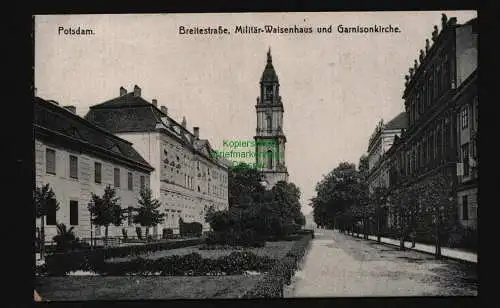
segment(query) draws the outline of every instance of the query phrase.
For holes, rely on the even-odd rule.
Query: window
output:
[[[466,143],[462,145],[462,160],[464,171],[464,176],[468,176],[469,174],[469,143]]]
[[[128,190],[133,190],[133,176],[132,172],[128,172],[127,177],[128,179],[127,183],[128,181]]]
[[[95,162],[94,167],[95,170],[94,171],[95,183],[99,183],[98,184],[102,183],[102,164],[97,162]]]
[[[56,204],[54,203],[52,204],[50,204],[47,212],[46,223],[48,225],[56,225],[57,223],[57,217]]]
[[[70,160],[70,178],[77,179],[78,179],[78,158],[75,156],[71,155],[69,156]]]
[[[440,66],[437,66],[436,69],[436,83],[435,81],[436,86],[435,90],[437,98],[438,97],[439,97],[441,90],[441,75]]]
[[[141,190],[145,188],[145,178],[144,176],[140,176],[140,186]]]
[[[267,100],[268,100],[272,99],[273,93],[273,86],[266,86],[266,91],[265,95],[267,96],[265,96]]]
[[[267,152],[268,156],[267,154],[267,168],[269,169],[273,169],[273,161],[272,157],[273,158],[272,152],[273,151],[269,150]]]
[[[56,155],[55,150],[50,149],[46,149],[46,173],[51,174],[56,174]]]
[[[133,223],[133,207],[128,207],[127,210],[128,214],[127,212],[127,221],[129,226],[131,226]]]
[[[450,64],[447,55],[445,55],[444,58],[444,60],[442,64],[443,65],[442,74],[442,84],[443,90],[448,90],[450,87],[450,81],[449,70]]]
[[[78,201],[72,201],[74,200],[70,201],[70,225],[75,226],[73,225],[78,225],[78,220],[79,216],[78,206]]]
[[[269,114],[266,119],[267,124],[266,122],[267,131],[270,132],[272,131],[272,118]]]
[[[469,116],[468,112],[469,106],[464,106],[461,113],[462,119],[462,129],[468,128]]]
[[[114,186],[119,188],[120,186],[120,169],[118,168],[114,168]]]
[[[462,219],[464,220],[468,220],[469,218],[468,200],[468,196],[467,195],[463,195],[465,196],[462,196]]]
[[[429,79],[428,93],[429,91],[430,105],[431,103],[432,105],[435,94],[434,89],[434,78],[432,74],[432,72]]]
[[[477,130],[478,124],[478,99],[477,95],[474,99],[474,111],[475,109],[474,115],[475,125],[474,125]]]

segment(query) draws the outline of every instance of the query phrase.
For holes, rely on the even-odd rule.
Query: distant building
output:
[[[75,107],[71,106],[62,107],[56,102],[34,97],[34,104],[35,164],[36,184],[38,188],[48,183],[54,192],[59,205],[59,211],[50,210],[45,219],[45,240],[50,242],[57,233],[56,223],[64,223],[68,228],[73,227],[76,236],[82,238],[91,238],[90,214],[88,208],[92,193],[102,196],[104,192],[104,188],[109,185],[115,189],[119,198],[122,209],[137,205],[140,189],[149,185],[150,174],[153,168],[132,146],[130,142],[120,138],[105,130],[94,125],[75,114]],[[119,227],[110,226],[108,232],[110,236],[122,236],[122,228],[126,229],[130,235],[135,234],[135,225],[129,220]],[[99,237],[104,235],[103,227],[95,227],[94,235]],[[40,218],[35,224],[40,227]]]
[[[370,192],[372,194],[376,187],[389,187],[389,168],[387,162],[384,158],[384,154],[390,149],[393,144],[395,137],[401,136],[401,135],[407,127],[407,117],[405,112],[402,112],[395,117],[386,124],[384,124],[381,120],[372,135],[369,142],[368,151],[368,162],[369,166],[368,181]]]
[[[162,204],[162,212],[167,214],[164,224],[152,230],[157,233],[157,228],[171,228],[178,233],[178,222],[180,217],[186,222],[196,221],[203,224],[206,230],[209,226],[205,222],[205,213],[211,207],[220,210],[228,208],[228,167],[222,159],[215,158],[213,154],[214,150],[207,139],[200,139],[200,127],[193,127],[193,132],[188,131],[185,117],[180,124],[168,115],[168,110],[164,105],[159,108],[156,98],[149,102],[141,97],[141,89],[136,85],[130,94],[121,86],[120,91],[120,96],[91,107],[86,117],[89,121],[110,131],[134,144],[134,148],[155,168],[151,175],[151,188],[155,197],[159,199]]]
[[[285,145],[287,140],[283,130],[283,117],[284,109],[282,99],[280,95],[280,86],[278,78],[272,63],[271,49],[268,50],[267,57],[267,62],[260,81],[260,94],[257,98],[256,110],[257,116],[257,123],[256,134],[254,138],[256,142],[256,164],[263,175],[264,180],[270,188],[280,181],[288,181],[288,173],[285,162]]]

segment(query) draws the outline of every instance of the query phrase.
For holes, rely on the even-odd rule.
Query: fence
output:
[[[113,247],[135,245],[145,244],[147,239],[143,238],[141,239],[136,236],[128,236],[125,238],[122,236],[116,236],[114,237],[108,237],[107,242],[107,247]],[[88,238],[79,238],[79,243],[83,244],[84,246],[98,248],[106,246],[104,236]],[[191,236],[186,236],[178,234],[170,234],[166,239],[162,238],[162,235],[159,234],[155,235],[149,235],[149,238],[148,242],[154,241],[169,240],[182,240],[196,238]],[[45,241],[45,253],[52,253],[56,251],[56,242],[52,241]],[[35,241],[35,252],[40,254],[40,248],[38,242],[39,241]]]

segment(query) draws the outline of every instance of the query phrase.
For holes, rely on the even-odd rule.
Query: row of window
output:
[[[444,92],[450,88],[451,82],[449,66],[452,65],[445,54],[443,61],[439,61],[439,63],[431,67],[424,77],[424,83],[416,88],[418,89],[414,96],[410,98],[409,111],[408,109],[409,114],[410,126],[414,124]]]
[[[70,225],[74,226],[79,224],[79,210],[78,201],[74,200],[69,201],[70,224]],[[53,205],[48,208],[45,224],[46,222],[46,225],[56,225],[57,223],[57,213],[55,205]]]
[[[396,172],[399,174],[406,174],[404,175],[412,174],[418,171],[422,168],[439,162],[446,158],[446,153],[448,153],[450,149],[449,149],[451,137],[450,133],[451,133],[449,124],[440,124],[431,132],[425,134],[421,141],[410,146],[409,150],[405,152],[402,151],[396,158]],[[444,126],[444,130],[440,129]]]
[[[46,173],[54,175],[56,174],[56,151],[52,149],[46,148]],[[70,178],[74,179],[78,179],[78,157],[74,155],[69,155],[69,170]],[[98,162],[94,162],[94,181],[97,185],[102,183],[102,164]],[[121,181],[120,168],[116,167],[114,169],[114,185],[117,189],[121,187]],[[128,171],[127,176],[127,186],[128,190],[133,190],[133,173]],[[145,176],[140,176],[140,187],[141,189],[145,187]]]
[[[222,173],[215,170],[212,175],[214,179],[217,179],[224,183],[228,181],[227,180],[226,176]],[[202,164],[201,165],[199,160],[196,160],[196,167],[197,171],[203,171],[206,169],[208,175],[210,176],[211,172],[211,169],[207,166]],[[184,159],[181,162],[179,155],[175,155],[175,159],[177,163],[183,163],[181,164],[185,166],[183,167],[189,168],[189,160],[186,155],[185,153],[183,156]],[[169,159],[169,152],[166,147],[165,147],[163,151],[164,153],[164,157],[163,161],[165,165],[164,167],[167,168],[169,163],[172,163]],[[180,149],[180,148],[169,143],[166,143],[172,148],[176,147],[175,148],[179,153]],[[170,159],[172,160],[173,155],[171,155]],[[171,171],[173,171],[173,168],[171,168]],[[179,170],[176,172],[179,173]],[[199,166],[202,165],[201,167]]]
[[[473,124],[478,123],[478,107],[477,96],[473,99],[472,105],[467,104],[462,107],[460,113],[460,119],[461,129],[465,129],[471,126],[471,128],[475,128]],[[474,119],[474,122],[471,122],[472,118]],[[472,113],[473,115],[470,114]],[[473,125],[468,125],[471,124]]]

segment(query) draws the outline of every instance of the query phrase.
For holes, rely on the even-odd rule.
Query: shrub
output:
[[[205,243],[207,246],[214,245],[226,246],[239,247],[265,247],[265,239],[254,230],[249,228],[242,231],[238,230],[231,229],[224,231],[220,231],[207,233],[207,235],[205,238]]]
[[[104,259],[116,257],[124,257],[145,252],[180,248],[203,244],[203,239],[191,239],[189,240],[170,242],[159,242],[148,244],[132,246],[110,247],[98,249],[90,250],[74,251],[62,253],[56,253],[46,256],[47,271],[50,276],[62,276],[73,270],[90,270],[98,272],[103,271],[103,267],[108,266]]]
[[[121,276],[129,274],[138,274],[140,275],[157,272],[161,275],[170,276],[197,276],[209,274],[224,273],[228,275],[242,274],[245,270],[264,271],[269,271],[275,264],[275,260],[268,257],[260,257],[251,252],[245,251],[243,252],[234,252],[227,256],[221,257],[215,260],[211,259],[204,259],[197,253],[192,253],[187,255],[181,256],[176,255],[153,260],[137,258],[130,261],[118,262],[98,262],[90,267],[90,269],[103,275],[114,276]]]
[[[201,237],[202,235],[202,231],[203,227],[201,223],[198,222],[184,223],[181,217],[179,220],[179,229],[181,236],[192,236]]]
[[[169,228],[164,228],[162,231],[162,238],[165,239],[173,238],[173,229]]]
[[[468,227],[464,227],[459,225],[453,227],[449,235],[447,243],[449,247],[456,248],[462,248],[469,249],[477,251],[477,231],[473,229]]]
[[[142,240],[142,231],[141,227],[136,227],[136,232],[138,239]]]
[[[310,241],[313,237],[313,232],[304,230],[306,231],[301,240],[297,241],[288,253],[280,260],[274,264],[269,272],[264,276],[260,282],[256,284],[253,288],[244,294],[242,298],[278,298],[283,297],[283,289],[285,284],[289,284],[294,273],[298,267],[304,256],[306,251],[309,247]]]

